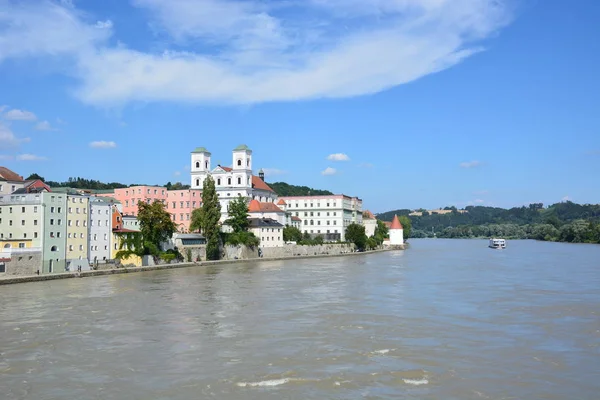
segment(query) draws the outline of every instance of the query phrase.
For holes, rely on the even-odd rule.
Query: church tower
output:
[[[191,164],[190,168],[191,178],[191,189],[202,189],[204,180],[208,175],[210,173],[211,167],[210,163],[211,159],[211,154],[206,148],[202,147],[197,147],[191,154]]]
[[[252,151],[244,143],[234,149],[232,153],[233,160],[232,164],[233,182],[234,187],[249,189],[252,189]]]

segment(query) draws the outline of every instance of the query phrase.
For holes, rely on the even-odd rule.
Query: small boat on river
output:
[[[506,240],[501,238],[490,238],[489,241],[489,247],[495,249],[505,249],[506,247]]]

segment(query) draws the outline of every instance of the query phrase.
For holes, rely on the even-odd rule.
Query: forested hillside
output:
[[[291,185],[287,183],[283,182],[276,182],[267,184],[280,196],[298,196],[315,195],[313,196],[322,195],[333,195],[331,191],[314,189],[306,186],[301,186]]]
[[[470,206],[464,209],[468,212],[460,213],[456,211],[445,214],[434,214],[419,216],[411,216],[413,227],[412,237],[470,238],[475,237],[488,237],[495,236],[509,238],[528,238],[542,240],[572,242],[600,243],[600,205],[581,205],[569,201],[551,205],[545,209],[541,203],[531,204],[527,206],[505,209],[492,207]],[[395,212],[399,215],[408,215],[410,210],[397,210],[377,215],[379,219],[391,221]]]

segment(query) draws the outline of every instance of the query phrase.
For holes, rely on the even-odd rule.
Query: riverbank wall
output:
[[[260,258],[234,259],[229,259],[210,261],[189,262],[181,263],[163,264],[151,266],[135,267],[125,267],[77,272],[69,272],[40,275],[14,276],[4,277],[0,278],[0,285],[32,282],[47,281],[59,279],[68,279],[131,273],[162,270],[182,268],[199,267],[255,262],[262,262],[286,260],[335,257],[348,256],[359,256],[388,251],[390,249],[380,249],[371,251],[328,254],[314,254],[283,256],[264,257]]]

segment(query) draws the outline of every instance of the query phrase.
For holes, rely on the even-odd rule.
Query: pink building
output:
[[[201,190],[196,189],[178,190],[168,191],[166,188],[157,186],[132,186],[134,187],[115,189],[113,193],[96,194],[100,197],[111,197],[121,202],[124,215],[138,216],[138,202],[142,202],[151,203],[155,201],[159,201],[163,203],[170,214],[173,220],[177,224],[179,232],[188,232],[191,219],[191,214],[194,209],[200,207],[201,201]]]
[[[175,190],[167,191],[166,206],[173,220],[177,224],[179,232],[189,232],[189,227],[193,210],[201,206],[201,195],[202,191],[198,189],[188,189],[184,190]]]

